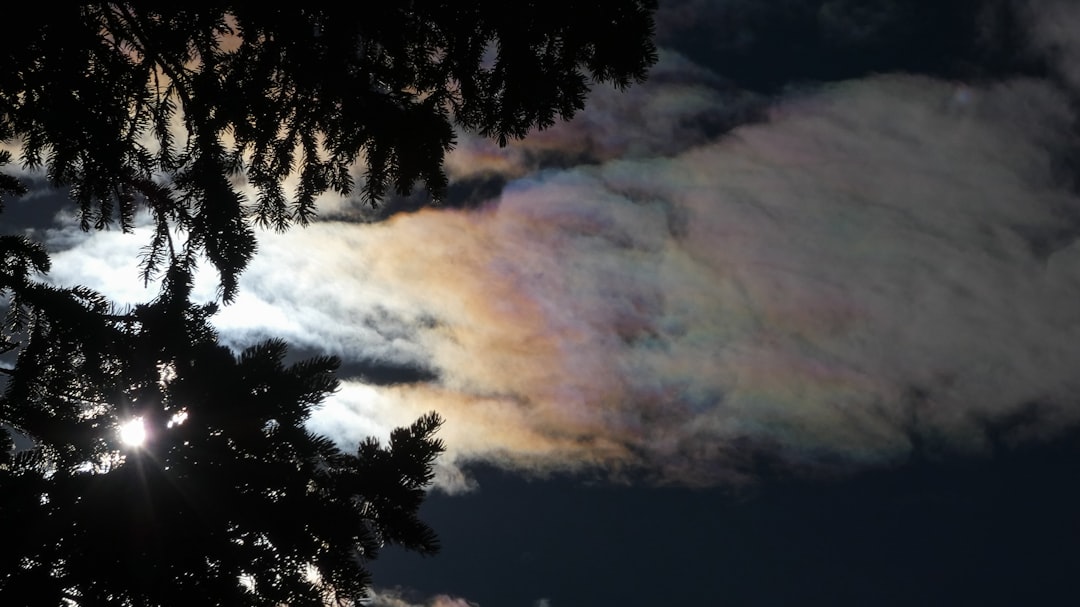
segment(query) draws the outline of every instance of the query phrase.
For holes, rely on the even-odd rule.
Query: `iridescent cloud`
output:
[[[641,92],[651,103],[641,134],[633,151],[611,142],[619,129],[587,116],[528,145],[558,150],[617,149],[592,155],[589,165],[536,172],[510,154],[484,168],[514,177],[496,200],[473,210],[430,209],[375,224],[324,222],[285,234],[266,234],[236,302],[217,318],[225,339],[238,345],[277,334],[306,349],[332,352],[347,359],[430,370],[436,379],[382,386],[349,379],[312,424],[348,443],[436,409],[448,419],[442,435],[449,447],[439,481],[450,490],[469,486],[457,465],[479,459],[534,471],[597,466],[614,476],[644,472],[656,482],[711,484],[749,479],[763,460],[795,470],[848,470],[900,462],[912,455],[914,440],[938,453],[977,453],[988,447],[987,426],[1035,410],[1028,424],[1013,428],[1010,440],[1040,438],[1078,419],[1076,360],[1080,360],[1080,247],[1074,244],[1080,200],[1063,188],[1053,167],[1073,117],[1063,96],[1045,83],[1019,80],[986,87],[898,75],[848,82],[771,105],[766,121],[712,137],[684,137],[678,125],[700,124],[702,90],[724,97],[701,76],[693,86],[674,78]],[[121,236],[105,234],[82,240],[55,258],[57,281],[86,283],[115,294],[132,276],[112,277],[119,257]],[[483,154],[467,146],[449,165],[457,172],[482,163]],[[631,95],[606,112],[624,122],[642,100]],[[647,123],[650,116],[665,117],[667,126]]]

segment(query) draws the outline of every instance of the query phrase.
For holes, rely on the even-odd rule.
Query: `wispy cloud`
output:
[[[437,595],[419,603],[404,599],[401,592],[396,590],[374,590],[369,602],[365,603],[369,607],[479,607],[478,603],[471,602],[465,599],[446,595]]]

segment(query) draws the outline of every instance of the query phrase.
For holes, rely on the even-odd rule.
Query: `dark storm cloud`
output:
[[[422,382],[430,382],[438,379],[437,372],[418,363],[407,363],[368,358],[357,358],[351,356],[342,361],[337,371],[337,376],[343,380],[359,382],[376,386],[389,386]],[[324,349],[310,347],[295,347],[290,350],[289,362],[326,354]]]

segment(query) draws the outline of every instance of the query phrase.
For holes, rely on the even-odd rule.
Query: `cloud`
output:
[[[675,479],[711,482],[739,477],[746,446],[769,445],[794,465],[879,464],[908,456],[912,432],[939,436],[953,450],[979,450],[984,440],[980,424],[1033,402],[1046,403],[1048,422],[1036,434],[1073,415],[1076,314],[1069,305],[1077,285],[1076,247],[1057,233],[1075,219],[1076,200],[1054,186],[1047,150],[1067,117],[1062,100],[1039,83],[1024,82],[978,91],[922,79],[885,78],[846,86],[778,107],[772,124],[738,130],[731,140],[693,150],[673,159],[618,162],[515,182],[494,208],[482,212],[422,213],[392,220],[385,230],[398,238],[370,243],[392,264],[380,279],[402,281],[411,299],[428,304],[437,325],[426,333],[426,348],[442,378],[438,385],[402,386],[381,393],[389,411],[440,407],[448,418],[448,441],[464,456],[496,457],[520,465],[613,465],[643,461]],[[439,243],[433,249],[415,248],[416,242]]]
[[[584,165],[535,171],[522,164],[495,202],[472,209],[423,210],[375,224],[325,222],[284,234],[264,234],[237,301],[216,319],[227,342],[240,346],[271,334],[371,366],[429,370],[428,380],[378,384],[350,377],[311,424],[346,444],[404,423],[433,408],[448,420],[441,434],[449,448],[438,479],[450,491],[470,488],[460,466],[478,459],[535,471],[599,467],[614,476],[645,472],[655,481],[697,485],[744,481],[764,463],[797,470],[848,470],[903,462],[917,445],[942,453],[978,453],[988,448],[987,426],[1034,409],[1038,415],[1011,430],[1010,440],[1039,439],[1077,420],[1080,313],[1074,304],[1080,294],[1080,201],[1063,187],[1055,168],[1073,117],[1062,94],[1044,82],[1017,79],[983,87],[910,76],[884,76],[793,95],[770,108],[765,122],[678,143],[642,133],[632,153],[616,144]],[[101,234],[81,240],[56,236],[70,248],[54,257],[57,281],[84,283],[126,299],[132,277],[115,273],[146,238]],[[535,144],[573,152],[580,136],[606,142],[634,110],[611,98],[611,125],[597,118]],[[662,101],[653,115],[698,116],[696,95],[711,86],[670,81],[643,95]],[[681,137],[681,118],[655,131]]]
[[[1080,6],[1068,0],[1016,0],[1014,4],[1028,28],[1032,50],[1046,57],[1066,85],[1072,90],[1074,95],[1080,93],[1080,40],[1076,33],[1080,27]]]
[[[415,603],[402,597],[402,593],[398,590],[373,590],[370,600],[365,604],[369,607],[479,607],[479,604],[460,598],[443,595],[437,595],[419,603]]]
[[[706,142],[738,125],[758,118],[764,103],[758,96],[740,90],[674,51],[661,49],[659,61],[650,71],[648,80],[622,91],[606,86],[597,87],[590,96],[586,108],[570,121],[560,122],[546,130],[533,132],[526,138],[502,148],[490,140],[462,133],[458,147],[447,159],[447,172],[455,179],[494,174],[516,179],[538,169],[554,167],[561,168],[585,163],[593,164],[617,158],[669,156]]]

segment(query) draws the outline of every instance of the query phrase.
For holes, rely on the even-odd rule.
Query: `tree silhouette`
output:
[[[236,354],[220,344],[210,322],[216,306],[191,303],[191,279],[197,261],[204,257],[217,269],[224,303],[236,296],[237,278],[255,252],[255,228],[284,229],[313,220],[318,195],[354,192],[373,205],[389,190],[406,193],[421,181],[436,200],[447,187],[441,164],[458,128],[474,130],[503,144],[582,109],[591,81],[625,86],[644,77],[654,59],[651,0],[520,2],[417,0],[359,6],[275,8],[241,2],[204,9],[143,8],[123,2],[58,6],[8,32],[0,57],[0,140],[17,149],[22,165],[45,171],[52,186],[67,188],[84,229],[133,228],[137,211],[148,211],[155,232],[143,255],[143,280],[162,283],[156,299],[123,311],[86,287],[59,288],[40,281],[50,264],[44,247],[20,235],[0,235],[0,293],[8,302],[0,335],[0,354],[16,362],[0,364],[0,519],[7,533],[0,554],[0,603],[54,605],[356,605],[370,583],[365,564],[387,543],[433,554],[438,539],[416,516],[442,444],[434,435],[442,420],[433,413],[393,432],[387,445],[368,439],[351,454],[304,428],[312,409],[337,387],[335,359],[322,357],[286,366],[284,342],[271,340]],[[123,444],[118,428],[132,422],[147,434],[140,445]],[[0,195],[20,195],[26,188],[11,175],[0,174]],[[33,444],[16,452],[13,432]],[[16,159],[0,150],[0,167]]]
[[[207,322],[213,309],[188,304],[186,277],[174,275],[171,295],[123,314],[109,314],[107,301],[84,289],[58,289],[28,282],[16,286],[12,318],[27,340],[0,401],[0,418],[34,438],[35,447],[13,455],[6,449],[0,469],[0,518],[17,529],[0,554],[0,595],[8,605],[34,596],[35,604],[195,605],[302,605],[351,604],[361,599],[370,580],[357,564],[375,557],[383,543],[396,543],[427,554],[437,550],[436,536],[416,515],[442,443],[432,437],[441,420],[433,413],[394,433],[385,448],[370,438],[353,455],[340,451],[328,438],[312,434],[303,425],[313,407],[336,387],[334,358],[317,358],[285,367],[285,344],[272,340],[235,355],[220,344]],[[143,425],[148,439],[138,447],[121,445],[116,428],[129,419]],[[27,246],[27,258],[41,252]]]
[[[282,229],[313,218],[316,197],[330,189],[346,196],[355,188],[351,169],[360,159],[364,166],[360,195],[373,205],[389,188],[406,195],[421,179],[436,200],[447,188],[441,160],[454,143],[454,124],[506,142],[581,110],[591,79],[623,86],[643,77],[654,59],[651,0],[620,0],[525,2],[415,0],[367,5],[344,3],[315,8],[273,8],[245,2],[203,12],[179,8],[142,11],[121,2],[54,7],[41,19],[13,29],[0,78],[0,138],[21,138],[24,163],[46,168],[53,184],[70,186],[85,227],[130,226],[140,203],[152,213],[157,228],[144,260],[148,279],[169,264],[191,265],[196,254],[205,254],[219,271],[225,301],[235,296],[236,277],[256,250],[250,223]],[[180,229],[188,236],[183,246],[173,246],[170,227]],[[248,202],[235,181],[242,177],[256,191]],[[295,173],[298,183],[290,196],[282,182]]]

